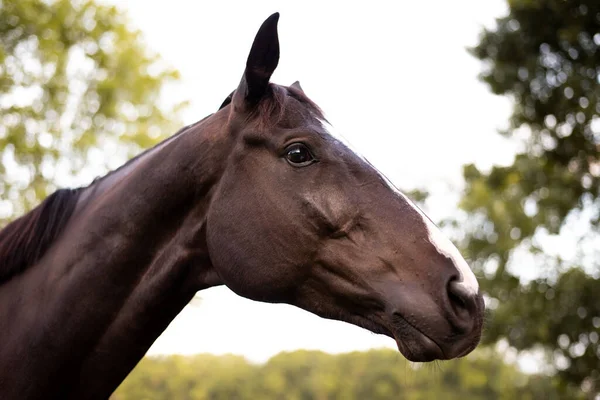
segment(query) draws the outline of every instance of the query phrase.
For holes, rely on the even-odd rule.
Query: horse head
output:
[[[408,360],[423,361],[460,357],[475,349],[481,335],[484,305],[475,276],[456,248],[418,207],[392,185],[370,164],[335,137],[320,108],[311,101],[297,83],[287,87],[269,83],[279,59],[279,43],[277,33],[278,14],[274,14],[263,23],[253,43],[241,82],[213,117],[224,122],[223,133],[231,143],[231,150],[225,160],[206,215],[206,238],[211,262],[219,281],[240,295],[254,300],[292,304],[323,317],[345,321],[395,339],[399,349]]]

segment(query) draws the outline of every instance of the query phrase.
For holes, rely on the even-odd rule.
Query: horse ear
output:
[[[279,17],[279,13],[275,13],[263,22],[255,38],[248,57],[243,77],[233,97],[233,103],[235,108],[239,110],[244,110],[256,104],[263,96],[267,91],[270,78],[278,64],[280,51],[277,29],[277,25]]]
[[[301,86],[299,82],[300,81],[296,81],[289,86],[291,87],[302,92],[304,92],[304,91]]]

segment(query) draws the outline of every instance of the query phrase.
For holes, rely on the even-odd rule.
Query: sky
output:
[[[279,31],[281,54],[279,65],[272,78],[273,82],[286,85],[299,80],[306,94],[322,108],[329,120],[355,148],[401,189],[424,188],[434,193],[426,211],[435,220],[452,214],[461,184],[461,166],[472,161],[482,168],[511,162],[516,146],[495,132],[506,126],[511,109],[509,100],[492,94],[477,78],[482,64],[469,55],[466,48],[475,44],[483,26],[493,26],[494,19],[506,14],[506,4],[500,0],[480,0],[400,2],[386,1],[353,2],[317,1],[288,2],[274,1],[212,1],[171,0],[167,2],[152,2],[145,0],[113,0],[119,7],[128,12],[132,26],[141,30],[148,46],[182,74],[182,82],[166,92],[167,100],[191,101],[183,115],[186,125],[214,112],[239,82],[254,35],[263,20],[275,11],[280,12]],[[259,363],[282,351],[317,349],[333,353],[382,347],[397,348],[393,340],[345,323],[326,320],[291,306],[259,303],[241,298],[223,286],[203,291],[182,312],[150,349],[149,354],[234,353]]]

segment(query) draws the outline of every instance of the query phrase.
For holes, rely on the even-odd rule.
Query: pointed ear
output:
[[[300,81],[296,81],[291,85],[289,86],[291,87],[302,92],[304,92],[299,82]]]
[[[267,91],[270,78],[278,64],[280,51],[277,29],[277,25],[279,17],[279,13],[275,13],[263,22],[255,38],[247,60],[246,67],[241,81],[233,97],[233,103],[236,110],[243,111],[247,110],[256,104],[263,96]]]

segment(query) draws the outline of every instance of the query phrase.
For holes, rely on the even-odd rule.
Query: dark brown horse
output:
[[[323,114],[297,84],[286,87],[268,83],[280,57],[277,30],[278,13],[265,20],[254,41],[241,82],[218,112],[192,125],[85,188],[57,191],[31,212],[0,231],[0,395],[1,399],[107,398],[148,350],[152,343],[199,290],[223,284],[242,296],[259,301],[290,303],[323,317],[343,320],[395,339],[400,351],[411,361],[459,358],[477,347],[482,327],[483,304],[476,279],[460,254],[427,217],[370,165],[329,134]]]

